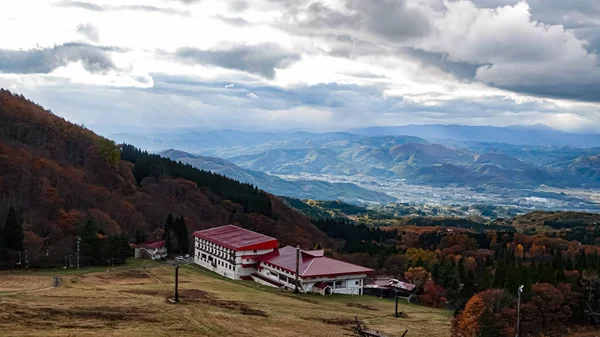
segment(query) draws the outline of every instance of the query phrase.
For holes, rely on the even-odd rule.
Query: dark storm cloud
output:
[[[99,33],[97,27],[89,23],[85,24],[82,24],[78,25],[76,29],[78,33],[82,34],[90,40],[94,42],[98,42],[99,40]]]
[[[600,102],[600,78],[596,83],[564,84],[547,85],[543,84],[529,85],[521,85],[517,84],[511,85],[497,85],[496,87],[503,89],[540,97],[566,99],[578,101],[596,102]]]
[[[446,54],[425,51],[413,48],[402,48],[402,51],[408,56],[414,59],[420,60],[425,67],[433,67],[455,76],[460,79],[474,80],[477,70],[477,69],[484,64],[479,64],[449,60]]]
[[[116,69],[116,67],[106,52],[115,49],[108,47],[96,47],[90,45],[69,43],[49,48],[25,50],[12,50],[0,49],[0,73],[27,74],[39,73],[46,74],[51,72],[58,67],[65,66],[72,62],[82,62],[84,68],[88,71],[94,73],[102,73],[107,71]]]
[[[358,0],[345,0],[343,9],[332,8],[318,1],[307,3],[303,1],[275,0],[269,0],[270,3],[276,4],[283,8],[283,28],[289,31],[303,34],[338,35],[352,35],[372,38],[387,43],[402,43],[412,39],[427,36],[432,30],[430,20],[419,8],[407,5],[407,0],[374,0],[370,1]]]
[[[182,11],[171,8],[163,8],[154,6],[144,5],[132,5],[110,6],[102,6],[95,4],[86,2],[78,1],[65,0],[55,4],[60,7],[73,8],[78,8],[97,12],[114,11],[136,11],[160,13],[170,15],[186,15],[189,13]]]
[[[187,47],[180,48],[176,50],[175,55],[176,60],[187,63],[218,66],[218,67],[238,70],[263,76],[267,78],[274,78],[275,74],[275,68],[283,68],[288,66],[300,59],[300,55],[285,51],[278,46],[273,44],[263,44],[255,46],[240,46],[225,50],[204,50]]]
[[[547,24],[559,24],[569,28],[577,28],[592,25],[599,27],[600,13],[600,2],[596,0],[528,0],[527,2],[531,8],[532,20],[543,22]]]
[[[588,45],[586,47],[589,53],[593,53],[600,54],[600,28],[594,27],[579,29],[575,32],[576,36],[587,41]]]
[[[347,0],[347,6],[358,13],[358,18],[367,30],[384,38],[390,41],[395,42],[403,41],[408,38],[425,36],[429,33],[431,28],[428,17],[418,10],[413,8],[408,8],[406,0],[377,0],[373,1],[355,0]]]

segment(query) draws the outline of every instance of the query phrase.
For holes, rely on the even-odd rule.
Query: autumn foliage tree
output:
[[[531,290],[529,295],[530,299],[523,304],[521,310],[521,330],[524,335],[538,335],[540,332],[547,336],[560,336],[564,335],[565,328],[572,319],[578,303],[576,296],[572,291],[570,285],[562,284],[556,287],[550,284],[544,283],[532,285]]]
[[[463,312],[458,315],[454,320],[452,326],[452,333],[453,337],[509,337],[514,336],[514,319],[517,315],[514,309],[515,299],[502,289],[490,289],[475,295],[468,301]]]
[[[431,279],[426,282],[423,288],[423,294],[418,297],[419,303],[430,306],[435,307],[442,307],[446,304],[445,289],[441,286],[436,284]]]
[[[119,148],[115,142],[111,140],[102,137],[95,142],[98,148],[98,153],[101,158],[106,162],[111,165],[115,165],[119,162],[120,158],[120,152]]]
[[[418,293],[422,291],[424,286],[431,278],[431,273],[426,270],[425,268],[421,267],[417,267],[413,268],[411,267],[404,273],[404,277],[407,281],[407,282],[411,283],[415,285],[415,292]]]

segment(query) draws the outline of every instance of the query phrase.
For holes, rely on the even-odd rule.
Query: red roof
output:
[[[318,282],[316,283],[315,283],[313,287],[315,287],[321,289],[331,288],[332,287],[322,282]]]
[[[309,255],[315,257],[323,257],[324,255],[324,250],[312,250],[308,251],[302,251],[302,254]]]
[[[228,225],[194,232],[193,235],[219,245],[236,251],[251,250],[274,249],[278,247],[278,241],[274,238],[258,233],[239,227],[232,225]]]
[[[162,240],[161,241],[147,242],[139,244],[131,244],[129,245],[133,248],[138,248],[155,249],[159,249],[164,247],[165,246],[165,242],[166,241]]]
[[[303,251],[300,259],[299,268],[299,275],[302,277],[317,277],[356,274],[365,274],[374,272],[371,269],[345,262],[322,256],[312,256],[320,254],[313,253]],[[296,267],[296,247],[287,246],[258,257],[256,260],[273,265],[292,273],[295,273]]]

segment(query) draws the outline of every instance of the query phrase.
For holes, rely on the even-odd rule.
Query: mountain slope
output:
[[[232,163],[220,158],[200,156],[196,156],[182,151],[172,150],[168,150],[160,153],[163,156],[178,161],[189,164],[199,169],[218,173],[233,179],[255,185],[261,189],[277,195],[306,199],[331,200],[343,200],[350,203],[363,202],[372,202],[386,204],[394,201],[396,199],[385,194],[361,188],[353,184],[332,183],[316,180],[287,180],[261,172],[242,168]]]
[[[114,144],[86,129],[58,117],[20,96],[1,89],[0,94],[0,218],[4,218],[9,207],[14,206],[23,222],[26,230],[26,248],[34,253],[47,249],[56,255],[69,254],[74,251],[75,238],[84,222],[93,216],[107,235],[124,232],[133,240],[138,232],[150,237],[164,226],[168,213],[185,216],[189,231],[232,223],[277,237],[285,244],[298,244],[308,247],[319,241],[326,246],[333,246],[332,242],[306,218],[286,206],[276,197],[222,176],[201,171],[163,158],[138,151],[131,147],[124,147],[133,162],[114,158],[111,151],[118,150]]]

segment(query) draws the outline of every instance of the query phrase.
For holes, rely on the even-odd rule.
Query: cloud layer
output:
[[[75,121],[96,124],[198,125],[202,127],[340,129],[362,126],[420,123],[448,123],[505,125],[543,123],[567,130],[600,131],[600,2],[593,0],[396,0],[225,0],[123,0],[117,4],[108,0],[69,0],[37,2],[39,11],[27,11],[29,1],[0,3],[0,29],[15,33],[0,35],[0,86],[23,93]]]

